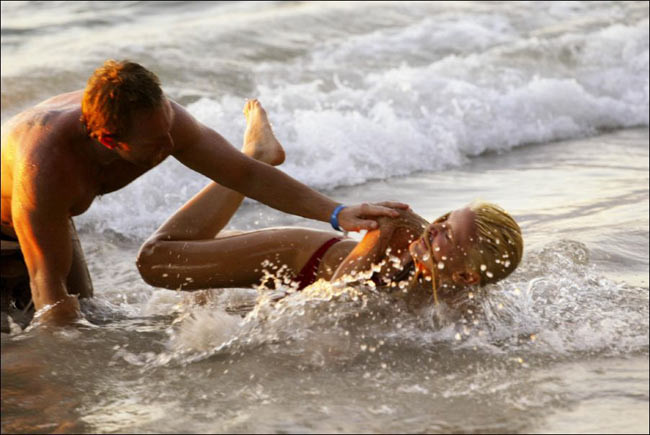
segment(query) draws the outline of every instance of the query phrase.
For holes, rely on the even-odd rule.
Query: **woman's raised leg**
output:
[[[178,210],[151,236],[150,240],[199,240],[213,238],[224,228],[241,204],[244,196],[215,182],[211,182]],[[264,109],[257,100],[249,100],[243,109],[247,120],[247,126],[244,137],[243,153],[250,157],[273,166],[277,166],[284,162],[285,156],[283,148],[274,135]]]
[[[285,265],[289,274],[298,272],[315,250],[332,236],[330,232],[301,228],[277,228],[230,234],[219,234],[239,207],[243,199],[241,194],[212,182],[171,216],[143,245],[138,256],[137,265],[145,281],[155,286],[184,290],[224,287],[246,287],[258,284],[263,276],[262,264],[265,260],[279,267]],[[284,151],[274,135],[263,108],[255,99],[245,105],[247,124],[242,152],[251,157],[272,165],[280,165],[284,160]]]

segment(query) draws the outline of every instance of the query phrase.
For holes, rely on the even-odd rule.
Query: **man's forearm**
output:
[[[35,320],[42,324],[65,326],[70,324],[82,317],[79,302],[76,296],[69,295],[62,280],[58,279],[53,280],[49,279],[40,280],[37,278],[32,281],[31,287],[34,306],[36,313]]]
[[[240,178],[236,186],[228,186],[247,196],[278,210],[311,219],[327,222],[337,203],[324,195],[310,188],[272,166],[257,162],[252,162],[245,175]]]
[[[35,309],[37,311],[48,305],[52,305],[66,298],[68,294],[64,281],[50,276],[44,276],[47,274],[41,273],[36,273],[34,277],[30,280],[31,291]]]
[[[306,186],[275,168],[248,157],[236,150],[217,133],[210,129],[204,127],[197,136],[186,139],[189,144],[176,150],[174,156],[185,165],[222,185],[281,211],[308,218],[327,222],[337,205],[334,201]],[[338,217],[339,227],[348,231],[355,231],[377,228],[376,218],[382,216],[394,217],[398,215],[396,209],[407,209],[408,205],[395,202],[384,202],[377,204],[366,204],[352,205],[340,211]]]

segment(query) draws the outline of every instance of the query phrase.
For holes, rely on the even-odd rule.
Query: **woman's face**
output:
[[[426,266],[430,265],[428,256],[432,255],[433,264],[436,269],[435,274],[441,278],[446,277],[454,279],[454,273],[464,273],[466,268],[465,263],[466,257],[475,239],[474,212],[468,207],[456,210],[442,216],[427,226],[426,230],[422,236],[410,244],[409,250],[413,259]],[[432,250],[430,252],[424,239],[425,237],[429,239]]]

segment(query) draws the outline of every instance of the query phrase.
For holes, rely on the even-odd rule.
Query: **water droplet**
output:
[[[481,264],[480,269],[481,271],[485,271],[487,270],[487,266],[485,264]]]
[[[488,271],[487,270],[486,274],[488,278],[492,278],[494,276],[492,272]]]
[[[439,270],[440,268],[440,270],[444,269],[445,265],[442,261],[437,263],[439,264],[437,266]]]

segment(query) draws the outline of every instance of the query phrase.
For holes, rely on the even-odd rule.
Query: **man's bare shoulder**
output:
[[[44,133],[58,137],[66,133],[79,133],[77,128],[75,132],[72,127],[79,126],[79,119],[81,115],[81,98],[80,91],[75,91],[50,98],[15,115],[3,124],[3,146],[6,138],[14,142],[19,141],[21,145],[31,144],[38,135]]]
[[[69,92],[57,95],[49,98],[37,104],[34,108],[68,108],[72,106],[80,106],[83,95],[83,90],[77,90],[75,91]]]
[[[37,160],[40,164],[44,158],[46,160],[64,158],[72,154],[67,152],[69,148],[74,148],[86,140],[79,121],[80,111],[69,107],[56,107],[48,108],[36,107],[18,115],[8,123],[6,134],[3,134],[3,155],[6,147],[17,159]]]
[[[20,179],[23,189],[46,195],[55,194],[62,202],[67,197],[78,195],[79,185],[86,177],[88,162],[87,153],[84,149],[85,136],[81,134],[79,123],[79,112],[69,107],[36,107],[20,114],[10,126],[10,130],[3,137],[2,151],[3,169],[11,172],[11,178]]]
[[[47,99],[13,116],[2,125],[3,135],[3,142],[6,135],[13,135],[24,132],[31,128],[49,126],[52,121],[59,119],[60,114],[80,111],[82,91],[76,91],[58,95]]]

